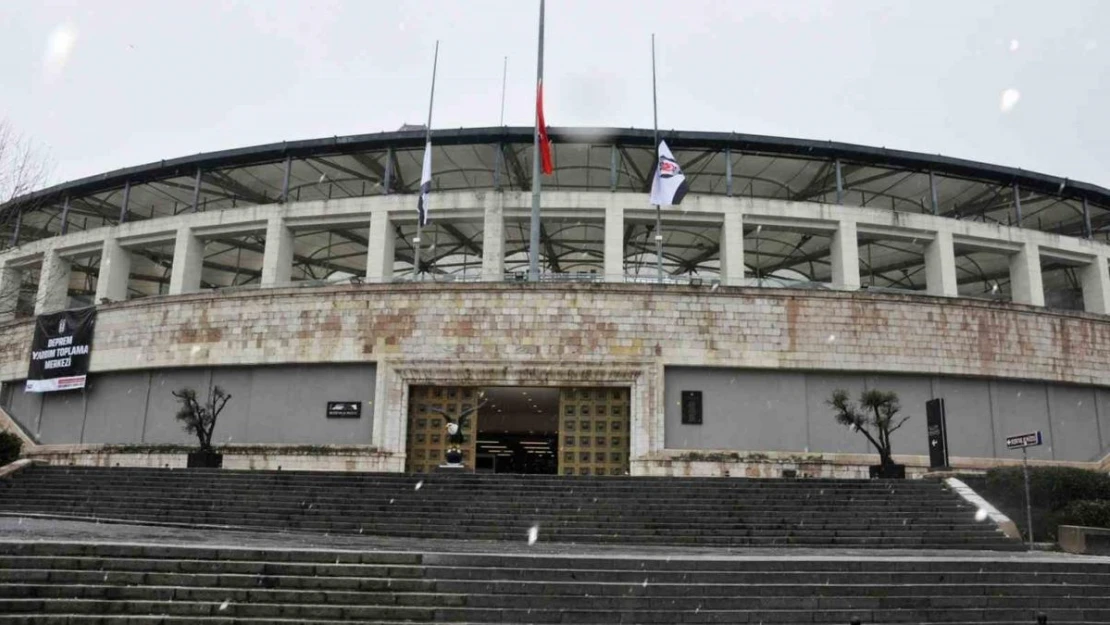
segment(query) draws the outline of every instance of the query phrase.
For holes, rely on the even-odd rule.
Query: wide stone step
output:
[[[302,523],[350,527],[354,529],[392,526],[409,527],[414,521],[428,528],[445,529],[464,526],[529,527],[537,522],[555,528],[597,528],[630,529],[708,532],[746,530],[757,531],[787,529],[802,532],[843,532],[849,535],[856,531],[862,534],[932,532],[993,533],[997,528],[982,522],[953,520],[938,522],[935,517],[892,519],[863,522],[828,518],[798,519],[782,516],[738,514],[718,519],[700,519],[696,524],[671,518],[598,517],[587,513],[561,514],[542,513],[520,514],[470,514],[451,511],[451,521],[428,521],[429,516],[401,512],[389,514],[373,513],[358,515],[343,515],[324,510],[299,514],[294,511],[240,512],[221,509],[202,510],[102,507],[73,508],[38,505],[26,505],[9,513],[115,517],[122,518],[138,516],[170,522],[180,518],[203,519],[238,519],[242,525],[261,525],[284,524],[294,520]]]
[[[650,584],[682,583],[694,576],[699,583],[726,584],[914,584],[975,583],[1004,584],[1020,582],[1023,574],[994,569],[984,570],[888,571],[884,570],[846,571],[703,570],[688,564],[682,569],[663,570],[652,568],[536,568],[527,566],[527,561],[508,567],[356,564],[323,562],[278,562],[237,560],[110,558],[63,556],[54,558],[39,556],[0,556],[0,570],[95,571],[105,575],[120,572],[253,575],[260,577],[385,577],[401,579],[478,580],[497,580]],[[1110,584],[1110,569],[1105,573],[1081,573],[1036,571],[1037,584],[1082,584],[1096,582]]]
[[[321,485],[307,485],[296,488],[275,484],[248,484],[206,487],[190,482],[154,484],[143,486],[105,482],[83,484],[78,482],[36,484],[30,481],[21,481],[9,487],[11,493],[32,492],[55,496],[87,495],[92,494],[109,496],[118,493],[133,495],[164,496],[168,489],[192,494],[214,496],[226,493],[256,494],[259,487],[265,487],[265,492],[285,500],[299,501],[303,499],[342,500],[353,497],[379,504],[399,496],[408,496],[414,499],[463,499],[477,492],[494,501],[510,502],[521,497],[555,504],[572,501],[589,501],[596,497],[600,501],[688,501],[711,503],[719,501],[738,502],[752,502],[768,505],[826,505],[851,501],[860,504],[894,502],[904,505],[925,507],[950,505],[956,501],[943,491],[927,496],[916,493],[885,492],[872,494],[848,493],[825,493],[808,491],[776,492],[770,489],[743,491],[721,491],[692,488],[656,492],[645,486],[632,490],[616,492],[591,492],[567,486],[561,491],[536,491],[523,486],[518,489],[450,488],[415,487],[383,489],[347,489]]]
[[[707,608],[687,610],[645,609],[641,610],[512,608],[384,606],[345,606],[314,604],[247,604],[224,601],[89,600],[75,599],[55,601],[35,599],[0,599],[0,613],[49,614],[101,614],[122,615],[163,614],[173,616],[215,616],[255,618],[295,618],[357,621],[390,619],[429,622],[469,621],[527,623],[743,623],[756,622],[771,623],[792,622],[845,623],[855,617],[870,623],[908,623],[924,621],[1029,621],[1033,613],[1031,608],[955,608],[827,609],[815,610],[799,609],[715,610]],[[1110,619],[1110,608],[1054,608],[1044,609],[1051,622],[1065,621]]]
[[[544,533],[544,540],[558,542],[620,544],[650,544],[684,546],[759,547],[816,547],[835,546],[849,548],[888,549],[963,549],[1015,551],[1025,549],[1021,544],[999,536],[976,534],[950,536],[908,537],[811,537],[803,535],[790,536],[785,533],[756,536],[722,536],[710,534],[676,535],[672,533],[636,534],[631,532],[577,533],[551,531]],[[284,527],[306,531],[323,533],[372,534],[401,538],[420,538],[503,541],[516,542],[523,539],[523,532],[458,528],[451,534],[413,527],[395,531],[381,530],[374,532],[339,528],[326,524],[308,524],[292,522]],[[277,528],[245,525],[229,520],[219,527],[232,526],[263,531]],[[195,525],[211,523],[213,519],[176,519],[180,523]],[[159,519],[146,519],[130,517],[128,521],[157,523]]]
[[[295,498],[255,496],[237,496],[233,493],[221,493],[211,496],[194,493],[181,493],[180,497],[166,497],[164,489],[157,494],[147,495],[115,491],[102,494],[84,492],[80,494],[46,493],[29,491],[5,493],[3,505],[14,505],[35,501],[50,501],[65,505],[86,505],[90,503],[146,503],[151,506],[172,503],[181,506],[203,507],[218,504],[246,507],[263,504],[267,507],[306,510],[310,508],[333,507],[337,510],[371,510],[388,511],[403,507],[407,510],[429,512],[442,509],[444,505],[463,508],[481,505],[496,506],[498,511],[528,512],[536,509],[563,512],[589,510],[613,514],[634,504],[657,511],[669,511],[670,506],[681,506],[689,512],[727,514],[746,511],[755,514],[794,514],[802,516],[847,516],[852,512],[885,512],[892,514],[923,515],[953,513],[973,513],[973,508],[953,503],[930,505],[908,504],[904,502],[878,503],[842,502],[811,504],[805,502],[785,503],[767,503],[756,500],[724,504],[646,499],[621,505],[613,501],[598,502],[530,500],[526,495],[503,501],[458,497],[414,497],[402,495],[383,501],[366,501],[316,496]]]
[[[473,608],[526,609],[539,607],[546,610],[670,610],[693,611],[702,609],[751,611],[794,610],[857,610],[957,608],[962,609],[1098,609],[1106,606],[1106,596],[1075,595],[1066,597],[1058,595],[985,596],[903,595],[895,585],[886,596],[838,596],[834,595],[784,596],[740,593],[732,596],[700,596],[687,594],[664,596],[634,592],[635,584],[623,595],[586,594],[582,596],[514,595],[476,593],[416,592],[412,593],[253,589],[231,589],[215,587],[159,586],[124,587],[112,585],[68,585],[0,584],[0,599],[80,599],[154,601],[233,602],[237,604],[320,604],[334,606],[468,607]]]

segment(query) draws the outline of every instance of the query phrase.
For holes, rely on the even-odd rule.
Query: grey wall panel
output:
[[[112,374],[90,375],[88,379],[86,413],[83,443],[92,444],[117,443],[142,443],[143,420],[147,399],[148,383],[150,375],[146,372],[121,372]]]
[[[1047,395],[1045,385],[1041,383],[1002,381],[990,381],[997,436],[1003,437],[1039,430],[1044,431],[1045,445],[1029,449],[1029,458],[1049,460],[1053,458],[1052,453],[1053,441],[1049,427]],[[1021,458],[1021,451],[1007,451],[1003,441],[997,446],[997,456],[1002,457]]]
[[[945,400],[947,431],[950,457],[993,457],[996,446],[1004,447],[992,426],[990,389],[986,380],[980,380],[939,377],[934,379],[934,395]]]
[[[21,424],[28,433],[38,437],[40,411],[41,409],[42,394],[36,393],[24,393],[25,380],[20,380],[10,383],[4,383],[4,406],[7,412]]]
[[[827,403],[835,389],[845,389],[853,402],[857,402],[860,394],[864,389],[864,379],[858,375],[818,374],[806,374],[805,393],[808,419],[809,441],[809,451],[816,453],[820,452],[833,453],[873,453],[874,449],[863,436],[836,422],[833,410]]]
[[[1098,413],[1102,455],[1110,452],[1110,389],[1101,389],[1095,389],[1096,401],[1096,407]]]
[[[891,437],[894,453],[925,455],[929,454],[926,413],[926,402],[933,398],[932,380],[926,377],[917,376],[877,375],[866,378],[867,388],[885,391],[893,391],[898,394],[901,410],[895,419],[899,420],[906,415],[910,417]]]
[[[63,444],[80,442],[82,433],[85,405],[84,390],[42,393],[42,418],[39,436],[42,444]]]
[[[799,390],[804,387],[804,374],[760,371],[742,371],[715,369],[674,368],[667,370],[665,385],[665,446],[672,448],[786,451],[802,449],[806,446],[805,397]],[[681,425],[680,397],[683,390],[703,391],[703,425]]]
[[[1054,385],[1048,385],[1048,395],[1055,460],[1089,461],[1098,456],[1101,448],[1099,438],[1094,389],[1082,387]]]
[[[211,376],[207,369],[195,368],[193,369],[170,369],[160,370],[152,372],[147,408],[145,432],[146,437],[144,442],[150,444],[179,444],[194,445],[198,443],[195,436],[184,431],[182,425],[175,417],[180,404],[171,394],[186,386],[195,389],[201,397],[206,397],[207,387]]]
[[[372,410],[376,380],[376,368],[372,365],[328,365],[320,366],[259,367],[253,370],[247,435],[250,442],[271,443],[342,444],[370,444],[372,431]],[[326,419],[326,403],[328,401],[358,401],[363,403],[362,417],[358,419]]]
[[[213,445],[232,444],[249,442],[248,434],[251,411],[251,389],[253,373],[252,367],[213,368],[211,383],[213,387],[219,386],[232,396],[221,413],[213,432]]]

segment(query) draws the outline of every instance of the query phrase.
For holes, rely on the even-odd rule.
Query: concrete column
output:
[[[1097,256],[1093,261],[1080,270],[1080,274],[1084,304],[1084,311],[1102,314],[1110,314],[1110,270],[1108,270],[1108,259],[1104,256]]]
[[[103,244],[95,300],[97,305],[106,299],[112,301],[127,301],[127,287],[131,264],[131,255],[129,251],[123,248],[115,238],[106,238]]]
[[[292,233],[281,216],[273,216],[268,219],[262,267],[261,286],[264,288],[286,286],[291,283],[291,278],[294,246]]]
[[[937,231],[933,240],[925,249],[925,265],[927,294],[937,296],[953,297],[958,296],[958,289],[952,233],[945,231]]]
[[[175,243],[173,261],[169,291],[170,295],[180,294],[198,291],[200,288],[203,263],[204,246],[202,241],[194,235],[191,229],[186,227],[178,230]]]
[[[487,194],[487,203],[484,214],[482,245],[483,254],[482,269],[482,280],[488,282],[500,282],[504,280],[504,231],[503,210],[504,194]]]
[[[744,239],[742,217],[737,206],[731,210],[726,210],[723,216],[723,221],[719,241],[720,280],[723,285],[730,286],[742,286],[745,275],[744,254]]]
[[[860,287],[857,227],[854,221],[843,220],[839,222],[838,228],[833,236],[830,250],[832,273],[832,283],[834,287],[849,290],[854,290]]]
[[[0,322],[12,320],[15,316],[23,275],[22,271],[4,264],[0,264]]]
[[[37,315],[64,310],[68,307],[68,288],[71,275],[71,265],[69,260],[62,258],[52,250],[48,250],[44,253],[35,304],[35,314]]]
[[[372,213],[370,230],[368,240],[366,282],[373,283],[390,282],[393,278],[395,230],[386,210],[379,210]]]
[[[1044,294],[1042,281],[1039,248],[1036,243],[1025,243],[1019,252],[1011,256],[1009,262],[1012,302],[1037,306],[1044,306]]]
[[[616,196],[611,196],[605,210],[603,259],[604,273],[603,281],[610,282],[624,282],[624,207],[618,203]]]

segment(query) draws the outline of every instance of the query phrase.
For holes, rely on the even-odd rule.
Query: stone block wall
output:
[[[402,455],[407,395],[390,376],[395,362],[417,371],[421,362],[446,364],[458,383],[468,381],[467,366],[481,364],[486,382],[513,379],[555,386],[576,370],[620,366],[638,372],[627,380],[610,376],[605,383],[634,385],[633,424],[649,432],[633,450],[633,459],[650,459],[663,451],[663,371],[666,366],[706,366],[798,371],[837,371],[968,376],[1110,387],[1110,318],[1084,313],[1059,313],[1027,306],[956,299],[858,292],[604,284],[402,284],[268,290],[223,294],[217,292],[145,298],[101,307],[91,359],[92,373],[170,368],[315,363],[379,363],[373,444],[384,454]],[[0,325],[0,381],[9,382],[25,376],[32,323],[24,321]]]

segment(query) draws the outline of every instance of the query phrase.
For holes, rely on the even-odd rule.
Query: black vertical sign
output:
[[[681,398],[682,409],[681,418],[681,424],[701,425],[703,421],[702,408],[702,391],[681,391]]]
[[[38,316],[33,336],[30,365],[26,382],[25,392],[49,392],[85,388],[96,316],[96,307],[83,308]]]
[[[930,462],[932,468],[945,468],[949,466],[949,461],[947,445],[946,415],[945,404],[942,398],[926,401]]]

